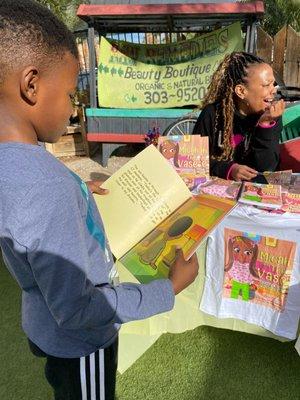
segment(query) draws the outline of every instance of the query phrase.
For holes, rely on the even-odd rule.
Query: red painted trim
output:
[[[87,133],[87,140],[90,141],[100,142],[115,143],[145,143],[145,135],[139,134],[129,134],[101,133]]]
[[[264,5],[263,1],[255,1],[252,3],[225,3],[227,2],[216,4],[216,3],[186,4],[147,4],[137,5],[133,4],[121,5],[89,5],[81,4],[78,9],[77,14],[80,17],[85,17],[89,16],[93,17],[116,16],[151,15],[190,15],[192,16],[196,14],[264,14]]]

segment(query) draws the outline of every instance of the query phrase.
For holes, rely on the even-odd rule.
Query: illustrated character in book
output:
[[[160,144],[159,149],[160,153],[174,166],[178,168],[179,168],[178,160],[179,150],[179,145],[178,143],[171,140],[166,140]]]
[[[216,178],[218,179],[213,179],[203,184],[199,187],[199,191],[203,193],[210,194],[218,197],[236,199],[240,186],[240,184],[236,182],[232,182],[230,185],[229,182],[222,179]]]
[[[156,262],[158,258],[162,253],[165,248],[168,241],[175,239],[180,238],[185,231],[190,228],[193,222],[192,218],[188,216],[184,216],[179,218],[173,222],[171,226],[163,233],[162,231],[158,230],[153,231],[153,233],[146,237],[142,244],[142,245],[148,247],[138,254],[141,262],[145,264],[149,265],[156,270],[157,268]],[[175,253],[176,247],[174,244],[171,248],[168,254],[165,255],[166,259],[175,261]],[[156,239],[159,237],[158,241]],[[161,238],[162,232],[163,234]]]
[[[182,178],[186,185],[190,190],[194,190],[193,189],[195,186],[194,181],[195,181],[193,177],[183,176]]]
[[[259,277],[256,268],[256,262],[258,254],[258,245],[252,240],[243,236],[235,236],[229,239],[228,244],[228,248],[229,260],[225,267],[225,271],[231,283],[231,293],[230,297],[237,299],[240,294],[245,302],[254,298],[257,287],[256,281]]]
[[[300,213],[300,195],[299,197],[295,195],[295,197],[291,196],[290,195],[289,197],[287,193],[282,193],[282,195],[283,209],[286,211],[298,213]]]
[[[262,191],[259,187],[249,184],[245,187],[243,198],[249,200],[260,202],[262,201]]]

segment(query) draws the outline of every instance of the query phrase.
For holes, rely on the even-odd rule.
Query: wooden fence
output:
[[[291,26],[284,26],[273,38],[265,32],[262,28],[258,27],[257,36],[257,52],[260,57],[271,64],[274,70],[283,81],[286,86],[291,86],[300,87],[300,34],[296,32]]]

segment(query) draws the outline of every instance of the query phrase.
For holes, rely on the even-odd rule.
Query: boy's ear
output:
[[[22,97],[30,104],[32,105],[36,104],[39,85],[39,80],[40,78],[38,69],[34,66],[28,66],[22,71],[21,76],[20,88]]]
[[[235,86],[234,91],[237,96],[241,99],[243,100],[245,97],[246,93],[246,89],[244,85],[243,84],[239,84]]]

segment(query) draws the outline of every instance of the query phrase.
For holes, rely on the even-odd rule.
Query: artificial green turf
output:
[[[2,264],[1,254],[0,257],[0,325],[1,323],[0,335],[0,400],[48,400],[52,399],[51,389],[49,389],[44,381],[43,370],[44,360],[34,357],[30,352],[27,345],[27,341],[21,329],[21,325],[20,310],[21,306],[20,289]]]
[[[300,359],[292,343],[281,343],[274,340],[247,334],[201,326],[193,331],[175,335],[167,334],[162,336],[135,364],[122,375],[118,375],[117,388],[118,400],[163,400],[167,399],[178,400],[274,400],[300,400]],[[51,392],[43,376],[43,360],[35,358],[28,350],[26,340],[20,328],[20,290],[4,268],[0,264],[0,319],[1,323],[0,338],[0,400],[52,400]]]

